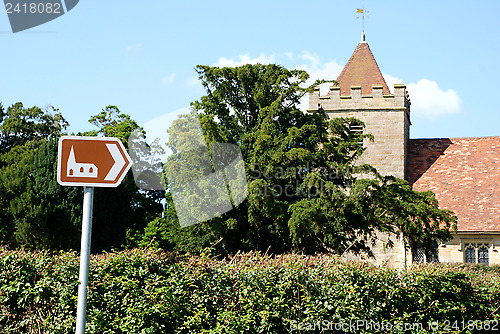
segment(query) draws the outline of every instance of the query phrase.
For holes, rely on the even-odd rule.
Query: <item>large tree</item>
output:
[[[0,244],[7,244],[13,247],[22,247],[30,249],[79,249],[83,193],[81,187],[62,187],[57,182],[57,148],[58,140],[68,124],[56,108],[49,107],[44,110],[37,107],[25,108],[22,103],[16,103],[5,111],[0,103]],[[128,246],[135,246],[140,239],[147,223],[161,214],[160,194],[140,191],[136,186],[130,174],[117,189],[96,189],[94,205],[93,249],[97,251]],[[130,116],[122,114],[116,106],[108,106],[100,113],[91,118],[90,122],[98,126],[98,130],[82,134],[91,136],[102,135],[120,138],[126,146],[130,133],[139,126]]]
[[[64,132],[68,125],[68,123],[64,118],[57,108],[50,106],[44,109],[35,106],[30,108],[25,108],[23,104],[19,102],[8,107],[6,112],[0,103],[0,153],[5,153],[17,146],[21,146],[29,142],[36,142],[51,137],[55,137]]]
[[[162,207],[160,203],[163,194],[153,191],[141,191],[136,185],[131,171],[129,172],[117,188],[95,188],[93,214],[93,234],[92,239],[93,249],[97,251],[108,250],[112,248],[133,247],[141,240],[144,229],[150,221],[161,215]],[[88,121],[99,129],[79,134],[86,136],[102,136],[119,138],[128,149],[128,140],[132,132],[136,130],[142,131],[135,120],[128,115],[121,113],[117,106],[108,105],[100,113],[91,117]]]
[[[38,248],[75,248],[78,244],[78,227],[81,214],[80,193],[78,189],[58,186],[56,179],[57,153],[57,139],[64,131],[68,124],[56,108],[49,107],[44,110],[37,107],[25,108],[22,103],[16,103],[4,111],[0,104],[0,242],[14,246],[20,246],[31,249]]]
[[[201,66],[196,68],[207,94],[191,105],[199,117],[212,159],[215,154],[210,143],[229,143],[238,145],[241,150],[248,179],[248,195],[246,200],[235,209],[203,223],[180,230],[175,220],[173,200],[168,202],[166,218],[148,226],[146,240],[163,240],[163,245],[185,250],[193,250],[215,244],[219,252],[231,252],[241,249],[257,249],[274,252],[296,250],[308,252],[327,251],[339,253],[346,251],[368,251],[377,231],[391,232],[403,237],[407,242],[420,241],[430,245],[433,238],[450,239],[455,219],[451,212],[440,210],[432,193],[421,193],[413,191],[406,181],[379,175],[371,166],[355,164],[364,149],[358,142],[371,135],[350,131],[352,126],[365,126],[362,122],[353,118],[337,118],[330,120],[323,111],[303,112],[298,109],[300,99],[311,89],[302,87],[309,75],[300,70],[288,70],[280,66],[256,64],[232,68]],[[173,151],[180,144],[174,140],[191,131],[181,118],[170,130],[170,147]],[[189,178],[193,175],[193,168],[175,169],[176,179]],[[187,194],[178,197],[190,200],[189,187],[183,187]],[[203,202],[202,192],[197,191],[196,203]]]

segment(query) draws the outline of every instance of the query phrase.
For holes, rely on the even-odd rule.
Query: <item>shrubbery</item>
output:
[[[256,253],[239,254],[221,261],[211,259],[208,253],[200,257],[184,256],[147,249],[137,249],[128,251],[93,256],[91,261],[87,319],[87,333],[285,333],[324,320],[339,324],[363,319],[375,323],[423,323],[439,320],[442,325],[445,320],[490,320],[499,319],[500,295],[500,269],[496,267],[444,266],[417,267],[404,271],[375,267],[360,263],[345,263],[329,256],[316,256],[286,255],[269,257]],[[54,254],[44,252],[0,251],[0,333],[73,333],[75,324],[79,259],[75,252]]]

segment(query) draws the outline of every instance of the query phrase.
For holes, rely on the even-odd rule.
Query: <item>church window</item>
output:
[[[425,255],[422,247],[418,247],[418,246],[413,248],[413,253],[412,251],[413,257],[413,263],[425,263]]]
[[[489,253],[488,248],[487,246],[483,244],[478,249],[478,263],[480,263],[488,265],[489,263]]]
[[[439,263],[438,248],[438,242],[434,240],[432,243],[432,250],[428,251],[425,251],[422,244],[420,243],[415,243],[412,248],[412,255],[413,263]]]
[[[489,247],[488,243],[465,243],[464,248],[464,255],[466,263],[476,263],[489,265]]]
[[[465,262],[468,263],[476,263],[476,255],[475,244],[468,243],[466,244],[465,245]]]

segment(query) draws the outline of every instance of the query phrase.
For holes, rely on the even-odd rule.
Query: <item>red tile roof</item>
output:
[[[500,232],[500,137],[485,137],[483,138],[452,138],[430,139],[412,139],[409,143],[409,154],[408,169],[409,181],[415,190],[421,191],[430,190],[435,193],[441,208],[454,211],[458,219],[458,230],[465,232]]]
[[[372,95],[372,85],[379,85],[383,86],[383,94],[390,94],[390,91],[374,57],[367,43],[365,42],[359,43],[347,64],[345,66],[337,79],[340,85],[340,95],[351,95],[350,90],[350,86],[361,86],[361,94]]]

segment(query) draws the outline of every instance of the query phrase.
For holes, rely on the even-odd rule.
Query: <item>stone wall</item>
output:
[[[319,96],[319,87],[309,96],[309,110],[317,110],[321,107],[331,118],[342,117],[353,117],[359,119],[365,123],[365,132],[374,136],[374,141],[365,140],[363,144],[367,149],[360,160],[360,163],[367,163],[373,166],[383,175],[391,175],[405,179],[407,175],[407,159],[410,121],[409,98],[404,85],[394,85],[394,94],[382,95],[382,86],[373,85],[373,95],[361,95],[361,86],[351,86],[351,96],[340,96],[340,89],[337,85],[330,87],[329,93],[324,96]]]
[[[365,254],[359,254],[347,253],[342,255],[342,259],[350,261],[366,261],[377,265],[400,269],[404,268],[406,266],[411,264],[411,252],[404,247],[404,243],[400,238],[393,234],[377,232],[375,235],[375,244],[371,247],[374,257],[370,257]],[[389,240],[393,243],[393,247],[389,247]]]
[[[344,117],[354,117],[364,122],[366,126],[364,132],[375,136],[373,141],[365,139],[363,144],[366,148],[359,162],[369,164],[376,168],[382,175],[392,175],[399,178],[406,179],[406,158],[407,150],[405,124],[405,113],[400,111],[377,111],[365,110],[367,111],[329,112],[329,118]]]
[[[391,175],[403,179],[407,179],[407,161],[410,121],[410,100],[404,85],[394,85],[394,94],[383,94],[383,86],[373,85],[372,90],[372,95],[361,95],[361,86],[352,86],[350,96],[340,96],[340,87],[336,86],[330,87],[328,94],[320,97],[319,86],[309,95],[309,111],[322,109],[332,118],[341,117],[354,117],[366,123],[364,133],[373,134],[374,141],[364,140],[363,145],[367,148],[359,162],[369,164],[376,168],[382,175]],[[386,233],[376,233],[376,241],[372,247],[375,258],[347,253],[342,258],[349,260],[369,261],[381,265],[398,268],[402,268],[411,263],[411,252],[405,248],[403,241],[395,235],[390,235]],[[389,239],[393,242],[394,247],[388,247]]]
[[[378,265],[401,269],[413,265],[413,255],[410,248],[406,249],[402,240],[394,235],[390,235],[386,233],[376,233],[376,243],[371,247],[375,257],[371,258],[366,255],[347,253],[341,257],[346,260],[365,261]],[[486,245],[488,248],[488,265],[500,265],[500,234],[489,234],[459,233],[454,235],[450,241],[444,243],[440,243],[438,247],[438,254],[439,262],[444,263],[465,263],[465,248],[466,244]],[[394,243],[394,247],[388,247],[389,238]],[[476,252],[476,263],[478,257]]]
[[[465,262],[464,248],[466,243],[487,244],[489,251],[489,265],[500,265],[500,234],[459,233],[454,235],[453,239],[445,243],[442,243],[439,247],[439,261],[446,263],[461,263]]]

